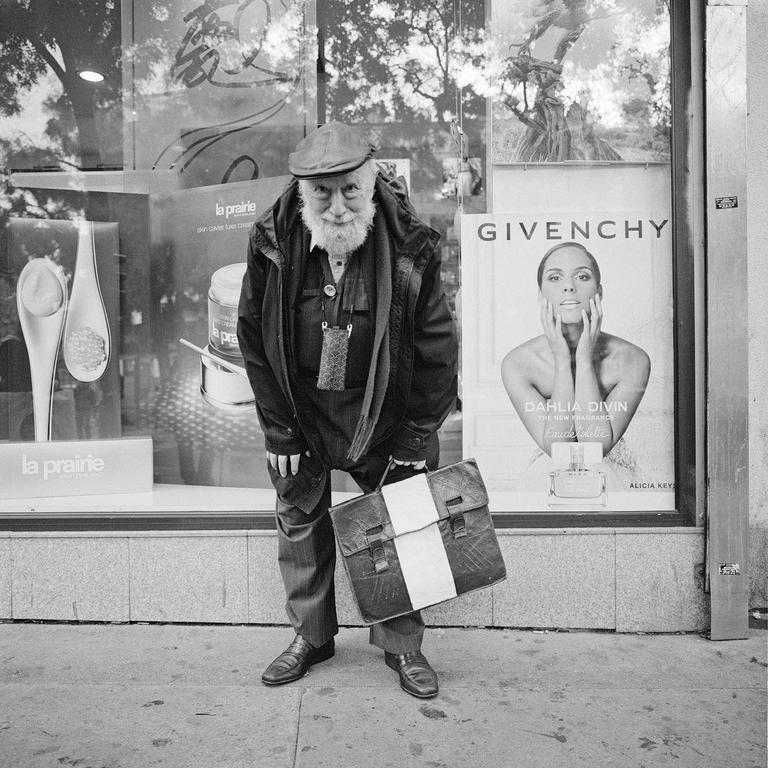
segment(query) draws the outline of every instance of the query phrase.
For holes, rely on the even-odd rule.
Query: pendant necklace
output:
[[[338,325],[330,326],[327,319],[325,296],[334,301],[339,292],[333,282],[333,276],[329,276],[323,267],[323,280],[325,284],[320,295],[323,318],[322,325],[322,343],[317,385],[317,389],[322,390],[341,391],[345,389],[346,367],[349,341],[352,331],[352,323],[356,290],[360,275],[360,263],[358,259],[356,273],[351,281],[347,280],[346,284],[349,290],[349,309],[346,327]],[[344,309],[341,305],[334,315],[339,319]]]

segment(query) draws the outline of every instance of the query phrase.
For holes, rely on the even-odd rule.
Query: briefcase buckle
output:
[[[445,504],[449,514],[450,524],[454,539],[465,537],[467,535],[466,526],[466,522],[463,511],[453,511],[450,507],[460,505],[464,499],[460,496],[446,500]]]
[[[378,575],[388,570],[389,566],[384,547],[384,542],[386,538],[382,525],[366,530],[366,537],[370,554],[374,564],[375,571]]]

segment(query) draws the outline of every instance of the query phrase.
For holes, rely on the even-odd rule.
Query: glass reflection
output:
[[[574,161],[653,162],[669,160],[670,102],[670,33],[669,2],[655,0],[571,2],[532,4],[523,0],[500,0],[494,3],[493,35],[488,42],[486,93],[494,99],[494,133],[493,156],[495,162],[555,162]]]
[[[242,260],[250,221],[277,196],[285,180],[288,154],[310,126],[333,119],[367,125],[379,144],[378,160],[384,172],[405,177],[418,214],[442,234],[443,279],[454,310],[460,310],[458,213],[486,211],[486,104],[493,103],[493,161],[498,162],[667,160],[669,155],[669,4],[653,0],[532,3],[521,0],[493,0],[491,24],[486,28],[486,3],[475,0],[435,0],[427,5],[406,0],[105,0],[30,0],[0,5],[0,239],[0,439],[33,439],[27,426],[17,402],[31,400],[28,366],[15,308],[15,283],[24,260],[71,250],[71,228],[48,227],[44,245],[30,225],[48,220],[84,220],[117,224],[118,244],[114,249],[115,350],[119,350],[119,392],[72,380],[63,368],[57,371],[54,398],[66,412],[66,434],[82,437],[153,434],[159,481],[267,486],[266,477],[255,465],[262,441],[253,417],[214,409],[200,397],[200,358],[178,344],[181,337],[204,346],[207,333],[207,293],[214,270]],[[457,412],[446,429],[444,462],[459,458],[461,418]],[[10,244],[10,221],[30,220],[24,246]],[[86,70],[104,75],[100,83],[82,79]],[[101,414],[118,412],[118,425]]]
[[[120,7],[114,2],[93,2],[89,0],[31,0],[25,3],[11,2],[0,4],[0,111],[9,120],[0,137],[0,149],[10,167],[40,169],[60,166],[99,169],[122,167],[122,88]],[[104,78],[99,82],[89,82],[78,75],[86,71],[98,72]]]
[[[126,165],[132,169],[172,170],[184,188],[283,174],[287,154],[301,137],[314,114],[313,87],[308,52],[314,36],[305,28],[305,3],[301,0],[244,0],[240,2],[175,0],[162,3],[146,0],[132,0],[133,22],[123,35],[123,54],[126,65],[126,109],[132,117],[126,149]]]

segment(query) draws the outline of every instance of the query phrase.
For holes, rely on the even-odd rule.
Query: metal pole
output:
[[[708,0],[706,12],[706,51],[707,257],[708,287],[707,312],[708,370],[707,446],[708,452],[708,560],[711,595],[711,640],[746,638],[748,629],[748,580],[747,576],[748,516],[748,397],[746,146],[746,0],[725,2]]]

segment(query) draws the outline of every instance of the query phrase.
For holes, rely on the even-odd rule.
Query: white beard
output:
[[[322,214],[317,214],[312,210],[311,203],[305,197],[300,188],[301,202],[301,214],[304,222],[311,234],[315,243],[330,255],[341,255],[353,252],[364,243],[372,226],[375,213],[375,204],[372,199],[368,200],[361,211],[351,215],[351,219],[340,226],[324,219]]]

